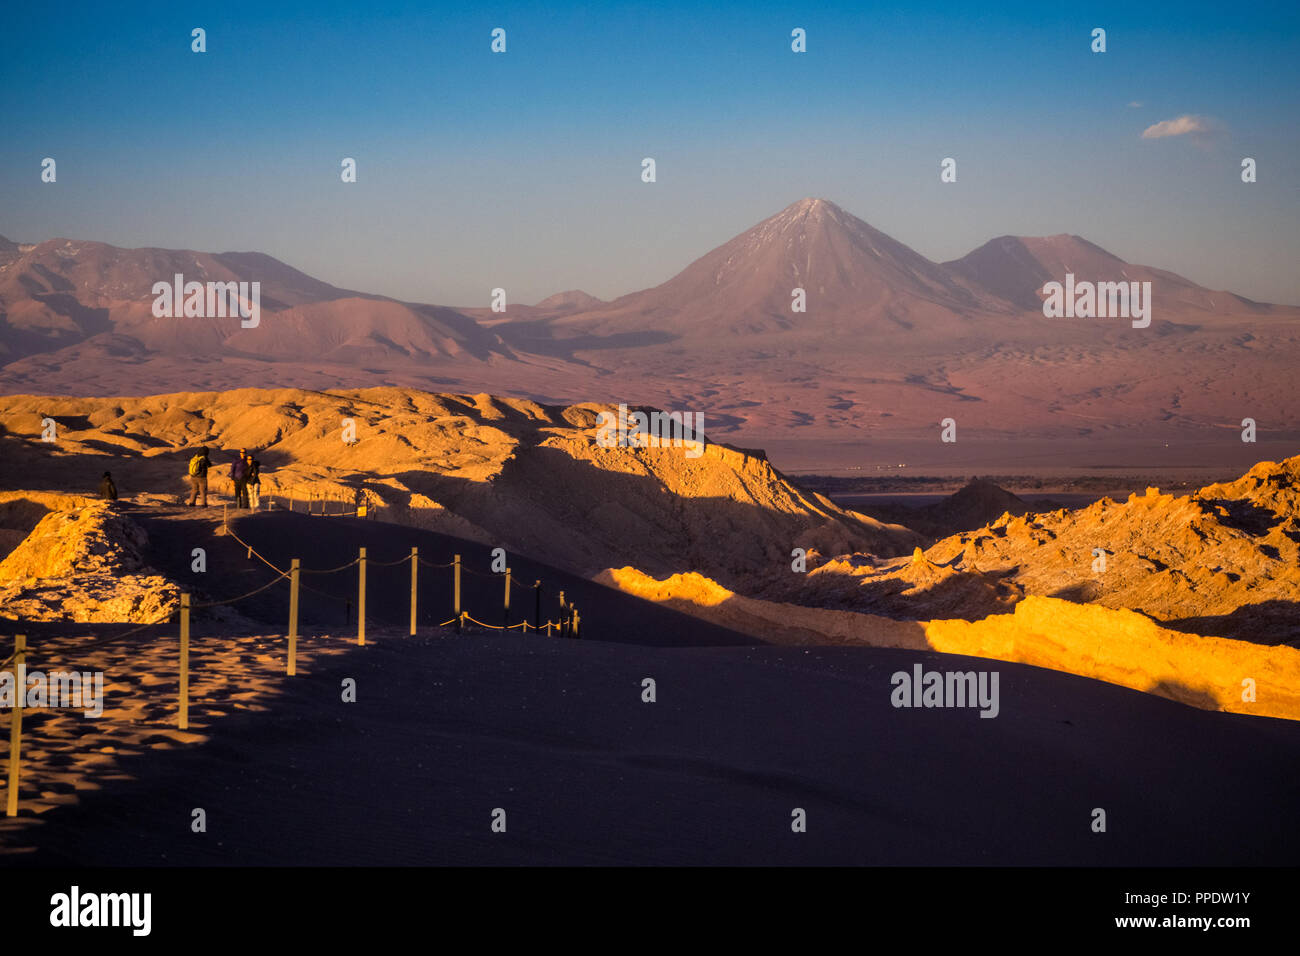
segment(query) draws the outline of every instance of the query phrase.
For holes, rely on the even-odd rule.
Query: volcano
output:
[[[552,325],[556,335],[584,333],[603,337],[650,330],[679,339],[787,332],[810,335],[859,333],[867,329],[893,330],[960,319],[981,311],[1006,312],[1007,304],[825,199],[808,198],[796,202],[703,256],[661,285],[618,298],[609,304],[558,319]],[[794,289],[804,289],[806,312],[792,310]]]

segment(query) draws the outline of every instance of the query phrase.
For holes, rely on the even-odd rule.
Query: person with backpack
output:
[[[105,471],[98,485],[98,492],[101,497],[110,500],[116,500],[118,496],[116,488],[110,472]]]
[[[240,449],[237,456],[232,463],[229,476],[234,484],[235,508],[248,507],[247,470],[246,453],[244,449]]]
[[[253,512],[259,509],[260,503],[260,461],[255,459],[250,452],[245,456],[246,468],[246,479],[247,499]]]
[[[207,491],[208,485],[207,474],[211,464],[208,455],[208,449],[204,447],[190,459],[188,470],[188,474],[192,490],[187,506],[193,507],[201,494],[202,498],[201,507],[207,507]]]

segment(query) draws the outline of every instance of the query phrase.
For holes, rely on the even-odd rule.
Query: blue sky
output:
[[[0,42],[0,234],[24,242],[64,235],[125,245],[264,251],[334,284],[421,301],[483,306],[496,285],[522,303],[574,286],[606,298],[658,283],[703,253],[800,197],[826,197],[935,260],[955,258],[995,235],[1077,233],[1121,256],[1266,301],[1300,302],[1300,10],[1176,4],[929,5],[913,9],[863,4],[566,4],[540,4],[154,4],[15,7]],[[1184,115],[1208,116],[1216,134],[1142,139],[1144,128]],[[358,183],[340,183],[339,162],[345,155],[358,160]],[[50,155],[58,161],[58,183],[40,183],[40,161]],[[808,53],[790,52],[790,30],[798,25],[808,32]],[[957,158],[958,183],[939,183],[939,161]],[[1259,182],[1240,183],[1241,157],[1259,162]],[[208,53],[190,53],[190,29],[207,30]],[[490,30],[507,29],[507,53],[490,53]],[[1107,53],[1089,51],[1092,28],[1107,29]],[[640,162],[655,157],[659,182],[641,183]]]

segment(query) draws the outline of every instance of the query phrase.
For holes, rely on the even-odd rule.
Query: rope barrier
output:
[[[298,558],[292,559],[290,571],[280,568],[245,541],[230,527],[223,511],[222,531],[273,571],[276,577],[252,590],[232,598],[193,604],[191,592],[182,593],[178,612],[180,622],[178,728],[188,729],[189,700],[189,664],[191,613],[195,611],[236,604],[268,590],[287,578],[291,580],[289,617],[287,675],[296,675],[299,611],[299,588],[337,602],[346,601],[350,609],[351,599],[311,587],[301,580],[301,575],[331,575],[360,565],[356,644],[365,645],[366,601],[366,549],[362,547],[360,555],[342,566],[326,569],[302,569]],[[453,562],[435,563],[419,557],[417,549],[392,562],[370,561],[375,567],[388,568],[411,562],[410,636],[417,634],[417,572],[419,564],[431,569],[456,568],[454,595],[455,616],[435,626],[445,628],[455,623],[460,634],[464,622],[495,631],[542,631],[541,627],[530,624],[526,618],[514,624],[495,625],[480,621],[461,609],[461,569],[480,577],[499,578],[500,573],[484,573],[463,566],[459,553]],[[13,707],[7,816],[17,816],[21,753],[21,706]],[[102,638],[92,635],[88,643],[83,635],[63,638],[78,641],[77,652],[92,652],[121,643],[148,629],[172,625],[171,615],[166,620],[142,624],[115,636]],[[503,617],[509,621],[511,588],[538,593],[536,584],[530,587],[505,570],[506,588],[503,603]],[[569,607],[570,618],[545,624],[548,637],[552,628],[577,638],[577,611]],[[45,658],[70,649],[58,647],[60,638],[55,636],[49,644],[25,648],[24,655]],[[0,670],[8,668],[19,655],[18,649],[0,664]],[[322,500],[322,516],[359,515],[359,509],[337,515],[325,514]],[[15,638],[15,647],[23,647],[25,636]],[[135,717],[127,722],[138,725],[147,721]],[[560,591],[561,611],[567,607]],[[274,505],[274,497],[268,494],[268,504]]]
[[[469,621],[480,626],[489,628],[495,630],[504,630],[508,629],[507,627],[488,624],[477,620],[466,612],[464,617]]]
[[[319,596],[328,598],[334,601],[351,603],[351,598],[347,597],[341,597],[313,588],[301,581],[299,583],[300,589],[310,592]]]
[[[336,568],[319,570],[300,568],[300,574],[326,574],[337,573],[359,564],[361,559],[358,557],[346,564]]]
[[[251,554],[255,556],[274,570],[283,574],[287,573],[264,557],[243,540],[227,525],[226,528],[226,534],[232,537],[248,550]]]
[[[202,609],[230,604],[244,600],[266,590],[281,580],[290,576],[290,572],[283,572],[266,584],[241,596],[225,600],[196,604],[191,605],[191,610]]]
[[[227,534],[238,542],[252,554],[257,557],[274,570],[287,576],[289,572],[282,570],[260,554],[232,530],[227,527]],[[326,574],[337,573],[359,564],[360,558],[358,557],[344,565],[331,569],[300,569],[300,574]],[[307,586],[299,584],[303,587]]]
[[[548,625],[554,628],[558,628],[563,621],[547,621],[540,627],[535,626],[527,621],[522,621],[518,623],[505,626],[493,625],[482,622],[474,618],[466,612],[465,619],[477,625],[495,630],[509,630],[519,628],[530,629],[541,631]],[[454,623],[454,618],[445,623]]]
[[[237,597],[189,605],[192,611],[230,605],[246,600],[269,589],[284,579],[292,577],[292,572],[279,567],[243,540],[228,524],[223,526],[226,533],[265,565],[276,572],[276,576],[264,584]],[[548,620],[542,625],[534,625],[527,620],[508,625],[493,625],[478,620],[465,611],[462,619],[484,628],[503,631],[515,629],[541,631],[553,628],[558,632],[564,627],[565,618],[555,621]],[[149,628],[171,624],[170,620],[141,624],[121,634],[105,638],[92,637],[90,644],[82,644],[80,649],[92,651],[119,643]],[[322,575],[339,573],[362,563],[359,556],[341,566],[328,569],[299,569],[300,575]],[[351,598],[334,594],[311,587],[300,580],[298,586],[311,593],[339,602],[351,603]],[[395,567],[406,563],[413,558],[408,554],[394,561],[386,562],[369,559],[367,564],[377,567]],[[417,562],[429,569],[445,569],[455,567],[457,562],[434,563],[416,555]],[[468,567],[462,562],[460,566],[462,571],[484,578],[501,578],[502,572],[481,572]],[[510,585],[520,592],[535,592],[535,586],[527,584],[517,578],[508,578]],[[44,650],[57,650],[44,645],[27,649],[28,655]],[[458,618],[454,617],[435,626],[442,628],[456,623]],[[13,662],[15,655],[11,654],[0,665],[1,670]],[[56,637],[51,639],[56,644],[62,638]],[[77,641],[84,641],[84,637],[76,637]]]
[[[121,634],[104,639],[95,641],[89,645],[92,650],[97,648],[111,645],[122,641],[152,627],[163,625],[168,622],[154,622],[140,625],[132,629]]]

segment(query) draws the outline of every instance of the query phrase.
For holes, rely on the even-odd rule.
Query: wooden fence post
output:
[[[461,555],[457,553],[454,557],[453,567],[454,591],[454,612],[456,619],[456,629],[459,634],[462,630],[463,624],[461,602]]]
[[[180,664],[179,687],[179,707],[178,728],[183,730],[188,729],[188,704],[189,682],[188,669],[189,657],[191,595],[183,592],[180,597]]]
[[[537,579],[534,586],[535,599],[534,618],[534,630],[540,631],[541,627],[541,580]]]
[[[503,627],[508,627],[509,623],[510,600],[511,582],[511,569],[506,567],[504,577],[504,585]]]
[[[299,559],[292,559],[290,576],[291,584],[290,599],[289,650],[287,674],[293,677],[296,673],[296,654],[299,602],[299,576],[300,572]]]
[[[357,642],[360,647],[365,645],[366,598],[367,548],[361,547],[359,553],[359,580],[358,603],[358,635]]]
[[[418,547],[412,547],[410,558],[411,566],[410,620],[410,635],[415,637],[417,628],[417,585],[418,563]]]
[[[580,629],[580,615],[575,605],[572,609],[572,636],[575,640],[580,638],[579,627]]]
[[[6,816],[15,817],[18,811],[18,792],[20,780],[22,713],[26,692],[25,648],[26,640],[25,635],[16,635],[14,661],[15,691],[11,720],[7,805]]]

